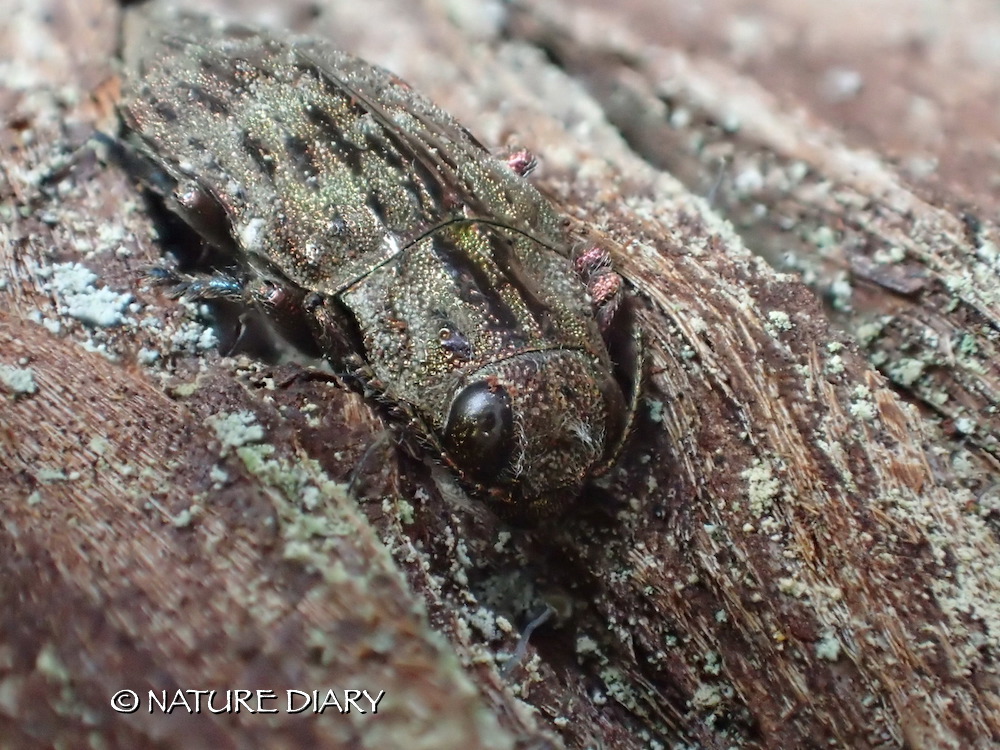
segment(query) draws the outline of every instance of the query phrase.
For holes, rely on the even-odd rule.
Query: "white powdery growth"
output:
[[[246,223],[239,231],[239,239],[241,247],[246,250],[252,250],[259,249],[261,242],[261,234],[267,222],[262,218],[253,218]]]
[[[45,288],[55,293],[60,300],[59,311],[88,325],[96,327],[108,327],[120,325],[123,320],[123,312],[133,298],[131,294],[119,294],[106,287],[94,287],[98,276],[80,263],[60,263],[37,271],[42,278],[51,277]]]

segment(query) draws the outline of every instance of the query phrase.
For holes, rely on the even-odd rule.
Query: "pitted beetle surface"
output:
[[[607,470],[621,448],[631,413],[602,336],[621,296],[620,279],[608,269],[606,253],[593,249],[574,255],[560,217],[524,176],[536,163],[528,152],[515,152],[506,163],[494,157],[458,122],[388,72],[316,41],[293,40],[191,15],[136,14],[126,37],[122,119],[144,183],[199,235],[222,270],[211,277],[172,277],[177,291],[195,298],[230,298],[262,310],[291,340],[310,340],[335,367],[349,369],[371,390],[399,406],[473,494],[516,513],[536,515],[574,499],[587,479]]]

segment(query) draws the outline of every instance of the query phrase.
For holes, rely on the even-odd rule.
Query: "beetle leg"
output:
[[[93,139],[98,148],[98,154],[101,159],[118,167],[130,177],[154,193],[162,197],[168,193],[176,183],[164,170],[148,157],[141,154],[138,148],[130,142],[98,131],[94,133]]]
[[[179,217],[210,246],[204,248],[198,265],[206,263],[212,251],[220,251],[228,258],[236,257],[237,247],[230,232],[231,222],[225,208],[218,198],[208,190],[194,181],[185,181],[176,184],[168,195],[164,196],[165,205]]]
[[[598,246],[594,246],[577,255],[574,261],[575,270],[586,286],[592,302],[594,313],[602,333],[606,333],[622,301],[624,294],[622,279],[612,266],[609,253]]]
[[[645,361],[641,331],[638,327],[633,327],[632,342],[633,352],[631,372],[631,392],[627,393],[628,401],[625,423],[623,428],[606,454],[602,463],[592,469],[593,476],[600,476],[606,473],[615,465],[623,450],[634,428],[638,414],[642,391],[642,381],[643,369]]]
[[[350,315],[338,305],[333,298],[314,292],[304,292],[300,302],[301,309],[319,349],[331,363],[345,365],[348,370],[356,370],[364,364],[356,352],[364,350],[359,347],[357,327]]]
[[[141,143],[137,143],[130,139],[116,139],[99,132],[94,139],[102,146],[105,160],[116,164],[160,201],[167,211],[177,216],[206,243],[194,266],[207,266],[211,256],[221,252],[229,260],[237,255],[237,247],[230,232],[231,222],[226,207],[214,193],[193,179],[177,174],[147,154]]]
[[[224,300],[238,302],[245,301],[245,284],[234,276],[226,273],[219,273],[209,276],[198,276],[190,274],[183,274],[161,267],[153,267],[146,272],[146,277],[153,285],[165,287],[168,295],[174,299],[185,297],[193,301]]]
[[[242,312],[237,319],[238,328],[230,346],[226,347],[226,354],[239,350],[252,339],[253,330],[259,330],[259,321],[254,326],[253,311],[260,312],[274,332],[300,350],[313,356],[318,356],[319,351],[308,324],[302,302],[306,293],[292,285],[261,279],[247,281],[235,273],[220,271],[208,276],[179,273],[162,267],[154,267],[145,274],[154,285],[166,287],[168,295],[174,298],[184,297],[194,302],[234,302]]]
[[[345,380],[350,381],[366,396],[383,400],[390,406],[394,405],[393,398],[382,398],[386,388],[377,378],[373,369],[363,355],[364,347],[359,328],[351,313],[334,298],[310,291],[302,300],[301,305],[310,330],[320,352],[338,371],[338,375]]]
[[[226,357],[248,345],[248,327],[246,307],[247,292],[245,283],[234,275],[222,271],[208,276],[181,273],[162,267],[155,267],[148,270],[144,276],[155,286],[165,287],[167,295],[174,299],[183,297],[193,302],[222,303],[245,311],[239,314],[224,314],[216,318],[216,328],[228,329],[230,320],[235,322],[235,334],[221,337],[231,343],[220,344],[219,351]]]

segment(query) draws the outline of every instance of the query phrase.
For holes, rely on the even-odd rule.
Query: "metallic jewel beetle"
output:
[[[534,163],[525,151],[497,160],[458,122],[388,72],[316,41],[286,38],[193,15],[134,12],[125,31],[122,114],[127,148],[144,184],[201,237],[219,271],[199,277],[160,272],[164,280],[191,298],[226,298],[261,310],[290,340],[312,343],[334,366],[352,371],[371,392],[399,407],[473,494],[518,515],[535,515],[558,508],[577,495],[586,480],[607,470],[621,449],[633,409],[618,382],[602,335],[621,297],[620,279],[597,248],[574,254],[559,215],[524,177]]]

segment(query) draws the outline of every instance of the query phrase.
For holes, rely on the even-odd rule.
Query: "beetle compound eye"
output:
[[[487,382],[479,382],[468,386],[460,392],[453,402],[445,430],[445,445],[449,454],[458,465],[475,479],[487,480],[496,478],[510,462],[514,447],[514,420],[510,397],[503,387],[491,387]]]

